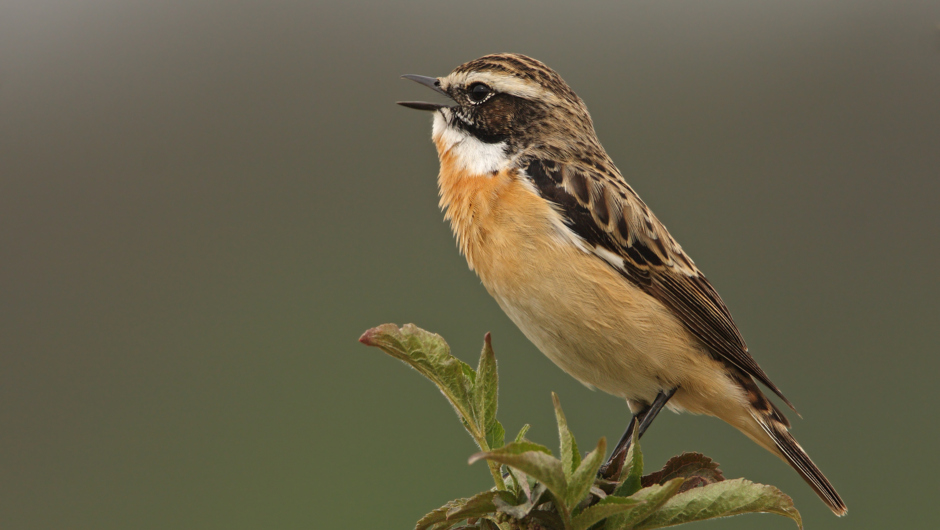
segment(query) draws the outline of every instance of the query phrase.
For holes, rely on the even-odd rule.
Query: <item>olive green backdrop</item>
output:
[[[650,468],[682,451],[699,450],[721,462],[726,475],[774,484],[793,496],[810,529],[937,528],[937,485],[940,216],[940,4],[935,1],[752,1],[553,3],[458,2],[85,1],[7,0],[0,4],[0,527],[7,529],[244,529],[409,528],[425,511],[488,486],[486,467],[465,465],[474,448],[438,391],[405,366],[355,342],[364,329],[384,322],[410,322],[445,335],[459,357],[474,363],[486,331],[492,331],[501,373],[501,419],[511,433],[530,421],[532,439],[556,446],[550,391],[558,392],[582,445],[618,437],[629,416],[623,402],[581,386],[550,363],[513,327],[464,264],[438,209],[429,116],[393,105],[396,100],[435,97],[399,74],[444,75],[458,64],[489,52],[518,51],[539,58],[559,71],[590,106],[600,138],[622,171],[719,289],[760,363],[801,410],[793,430],[851,507],[847,519],[837,520],[789,468],[716,419],[664,414],[643,440]],[[792,528],[786,519],[757,515],[700,524],[701,529]]]

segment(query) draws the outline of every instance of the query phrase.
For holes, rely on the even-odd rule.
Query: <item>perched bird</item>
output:
[[[641,435],[663,407],[719,417],[792,466],[837,516],[848,510],[834,488],[788,431],[789,423],[781,411],[760,391],[757,380],[794,408],[752,357],[730,313],[713,287],[627,182],[601,146],[585,104],[556,72],[537,60],[518,54],[493,54],[462,64],[445,77],[405,76],[451,99],[449,103],[399,102],[402,106],[434,112],[432,138],[440,157],[439,202],[455,233],[461,253],[506,314],[545,355],[580,382],[625,399],[634,415],[630,426],[610,458],[623,454],[636,422]]]

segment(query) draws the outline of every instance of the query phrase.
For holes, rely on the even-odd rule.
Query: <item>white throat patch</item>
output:
[[[493,144],[483,142],[467,132],[455,127],[449,127],[442,112],[451,112],[445,108],[443,111],[435,111],[432,132],[432,138],[441,145],[443,151],[451,154],[461,169],[475,176],[489,176],[509,167],[511,160],[505,151],[506,143],[502,142]]]

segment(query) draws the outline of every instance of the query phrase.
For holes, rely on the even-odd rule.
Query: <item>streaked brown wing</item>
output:
[[[623,266],[616,269],[625,277],[672,310],[686,327],[718,358],[754,377],[773,391],[795,412],[793,406],[752,357],[727,308],[715,290],[649,209],[614,169],[606,171],[593,165],[590,169],[546,160],[531,160],[524,170],[542,197],[556,204],[568,227],[595,249],[603,249],[623,258]]]

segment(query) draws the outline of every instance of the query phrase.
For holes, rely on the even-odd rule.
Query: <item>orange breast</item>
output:
[[[548,203],[540,197],[522,180],[517,170],[503,170],[494,174],[482,175],[469,174],[447,151],[440,154],[441,168],[439,178],[440,204],[446,211],[445,218],[449,221],[458,241],[461,253],[465,255],[470,267],[477,272],[485,284],[490,273],[495,273],[494,268],[504,269],[512,266],[513,256],[519,256],[526,247],[530,248],[546,243],[553,231],[551,216],[557,216]]]

